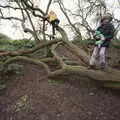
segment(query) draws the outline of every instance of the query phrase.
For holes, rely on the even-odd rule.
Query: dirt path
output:
[[[38,71],[37,67],[29,65],[25,65],[24,74],[25,75],[19,76],[14,76],[10,78],[9,79],[7,83],[8,87],[8,88],[4,93],[0,94],[0,120],[120,120],[120,95],[119,91],[112,91],[101,88],[89,81],[79,77],[79,75],[77,74],[66,76],[64,78],[60,78],[59,82],[56,82],[52,80],[48,80],[46,77],[45,73],[42,69]]]

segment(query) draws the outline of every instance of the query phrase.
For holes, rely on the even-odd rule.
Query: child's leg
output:
[[[52,33],[54,37],[55,34],[55,21],[51,21],[52,29]]]
[[[51,22],[52,26],[53,37],[55,34],[55,27],[57,30],[58,26],[58,25],[60,21],[57,19]]]
[[[55,34],[55,27],[56,26],[52,25],[52,29],[53,37]]]
[[[55,22],[55,27],[58,27],[60,20],[56,19]]]
[[[100,50],[100,63],[101,67],[103,67],[104,68],[106,64],[106,56],[107,48],[106,47],[102,47]]]
[[[91,66],[96,65],[97,59],[97,58],[99,55],[99,48],[96,46],[93,51],[92,55],[90,59],[90,64]]]

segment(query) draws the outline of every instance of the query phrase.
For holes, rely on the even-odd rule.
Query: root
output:
[[[65,65],[66,65],[62,59],[57,53],[56,50],[59,45],[63,43],[60,42],[56,44],[51,47],[51,51],[54,56],[59,63],[62,69]]]
[[[22,56],[16,56],[18,57],[14,57],[7,60],[3,63],[1,67],[2,67],[2,70],[5,74],[6,69],[8,66],[10,64],[14,62],[19,61],[28,63],[36,65],[40,67],[43,67],[48,75],[49,74],[51,73],[49,67],[48,68],[47,64],[44,64],[46,63],[39,61],[41,60],[37,60],[30,58]]]
[[[9,64],[10,64],[16,61],[20,61],[25,62],[39,66],[44,68],[49,78],[50,77],[61,76],[68,75],[72,73],[80,73],[78,74],[82,77],[85,77],[91,80],[94,80],[103,83],[104,86],[115,87],[120,88],[120,84],[116,84],[119,83],[120,83],[120,72],[116,70],[116,71],[112,69],[108,72],[103,72],[99,70],[89,70],[85,67],[80,65],[88,65],[88,62],[89,58],[86,52],[80,48],[79,48],[71,43],[72,42],[69,42],[66,34],[63,29],[59,27],[59,30],[58,30],[63,38],[63,40],[62,42],[59,40],[48,41],[47,43],[44,43],[32,49],[25,51],[19,51],[9,52],[5,54],[0,54],[0,56],[15,56],[17,57],[10,58],[3,63],[1,63],[1,67],[3,72],[4,73]],[[21,55],[25,55],[31,53],[33,53],[38,50],[42,48],[47,47],[47,46],[51,46],[51,53],[53,54],[53,58],[47,58],[39,60],[38,60],[23,56],[19,56]],[[80,58],[80,61],[76,63],[77,62],[69,61],[64,61],[62,57],[60,57],[56,50],[60,44],[64,44],[65,47],[68,48],[69,51],[74,54]],[[47,64],[50,61],[57,61],[61,67],[62,68],[53,72],[50,71],[50,69]],[[73,66],[74,63],[78,65],[77,66]],[[112,85],[112,83],[114,83],[113,86]],[[82,60],[82,64],[81,62]]]

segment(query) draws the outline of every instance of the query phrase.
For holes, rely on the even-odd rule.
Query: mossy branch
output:
[[[82,49],[71,43],[68,39],[66,32],[60,27],[58,27],[58,30],[62,37],[62,39],[66,46],[69,50],[69,51],[77,56],[84,64],[85,65],[87,65],[89,62],[89,58],[87,53]]]
[[[43,67],[48,75],[49,74],[51,73],[49,68],[48,65],[43,62],[42,62],[39,60],[34,59],[23,56],[17,56],[12,58],[11,58],[7,60],[1,65],[3,73],[4,71],[5,73],[7,66],[8,68],[8,65],[14,62],[19,61],[20,61],[32,64],[36,65],[40,67]]]
[[[57,44],[55,43],[62,41],[60,40],[54,40],[50,41],[40,44],[37,46],[33,48],[28,50],[24,50],[12,51],[13,52],[9,51],[8,51],[0,53],[0,56],[19,56],[33,53],[40,49],[44,48],[45,47],[51,46],[53,44]]]
[[[58,43],[53,45],[52,44],[51,50],[52,54],[53,54],[57,61],[59,61],[61,68],[62,68],[66,65],[62,59],[58,54],[56,51],[57,47],[61,44],[63,43],[61,42]]]

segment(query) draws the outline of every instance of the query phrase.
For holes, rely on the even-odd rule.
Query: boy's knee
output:
[[[99,53],[95,52],[94,51],[92,55],[95,59],[96,58],[99,56]]]
[[[93,58],[97,59],[97,54],[96,56],[94,53]]]
[[[105,57],[105,53],[101,52],[100,51],[100,56],[103,57]]]

